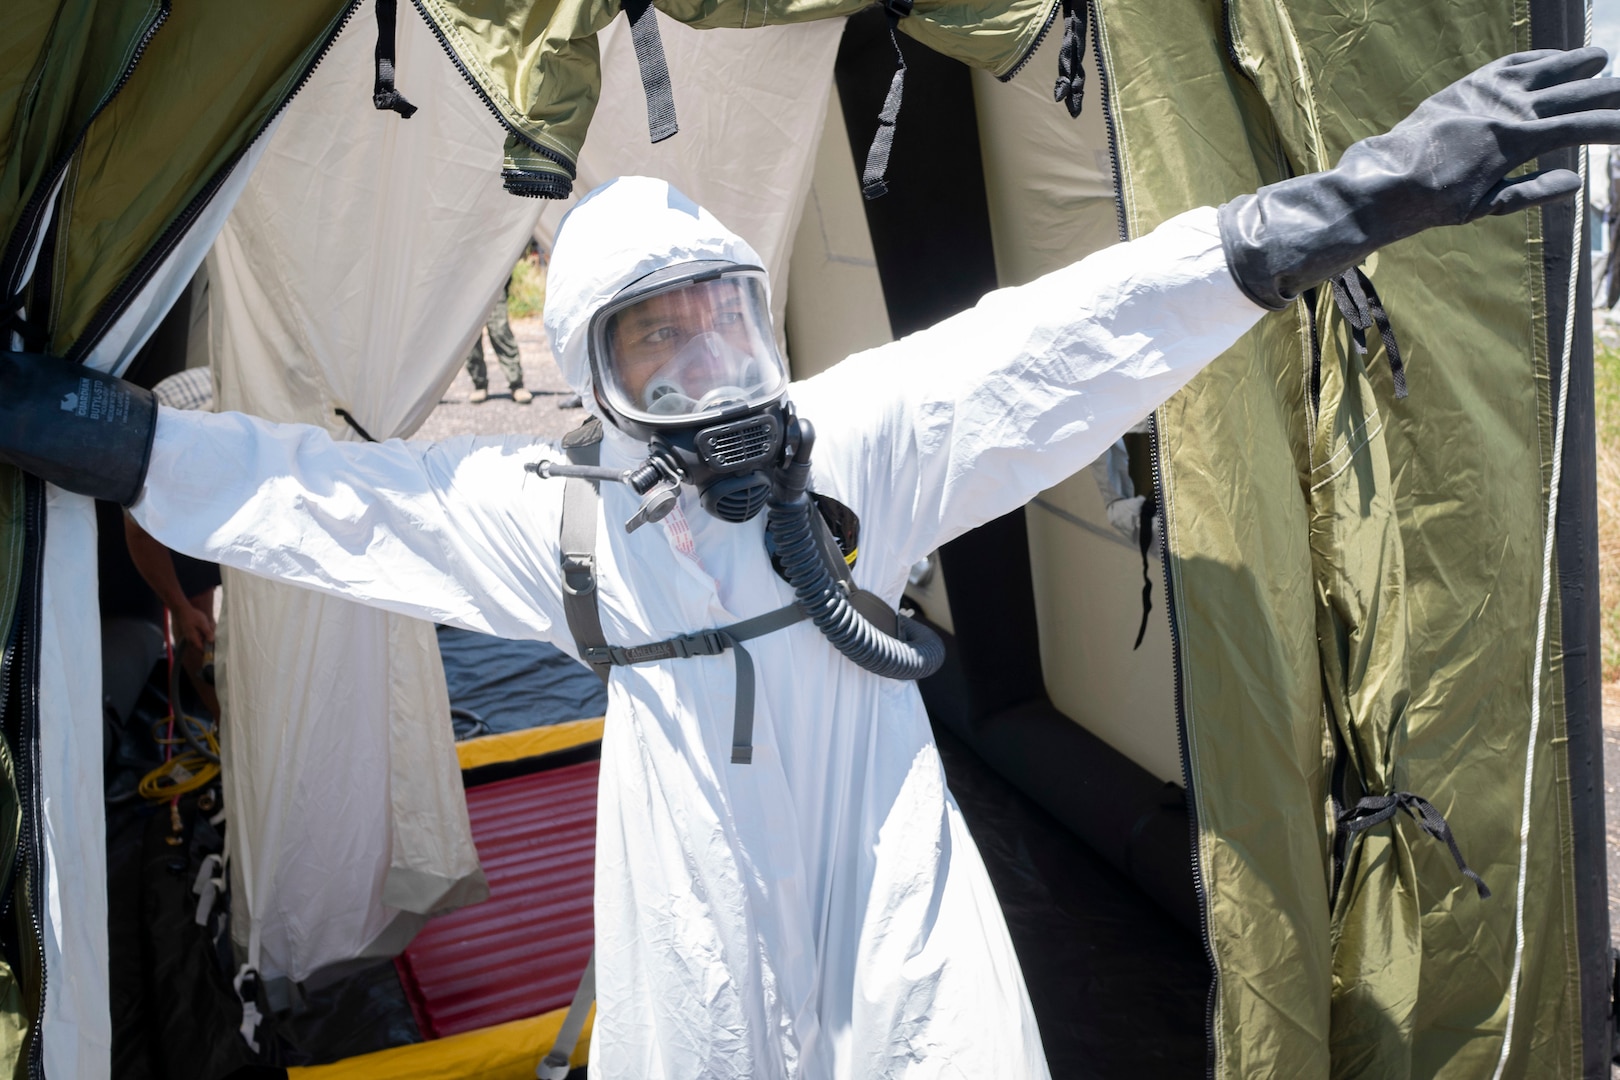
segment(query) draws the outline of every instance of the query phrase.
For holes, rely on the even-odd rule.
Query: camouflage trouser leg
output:
[[[511,388],[516,389],[524,385],[518,345],[509,323],[505,292],[491,307],[485,327],[500,366]],[[483,350],[483,333],[473,342],[465,363],[469,376],[477,389],[488,389],[488,373]]]
[[[479,335],[475,338],[465,362],[466,369],[476,389],[487,390],[488,384],[488,376],[483,353],[482,341],[483,335],[481,330]]]
[[[510,325],[505,292],[493,306],[486,323],[486,328],[491,345],[512,390],[523,387],[523,375],[518,344]]]

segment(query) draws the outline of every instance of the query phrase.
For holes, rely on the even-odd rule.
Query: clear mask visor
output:
[[[654,424],[682,423],[771,402],[787,385],[785,367],[775,345],[763,272],[737,269],[706,280],[686,281],[637,295],[607,309],[594,325],[592,347],[597,385],[612,408],[623,415]]]

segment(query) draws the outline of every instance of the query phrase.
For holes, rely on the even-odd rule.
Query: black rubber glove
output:
[[[1544,50],[1514,54],[1484,66],[1428,99],[1390,132],[1352,144],[1333,170],[1286,180],[1234,200],[1218,210],[1222,242],[1233,277],[1248,296],[1261,306],[1279,310],[1307,289],[1357,265],[1378,248],[1436,226],[1462,224],[1486,215],[1509,213],[1568,197],[1580,189],[1579,176],[1568,170],[1551,170],[1508,179],[1509,173],[1542,154],[1583,143],[1620,143],[1620,78],[1592,79],[1608,62],[1604,50],[1590,47],[1570,51]]]
[[[67,490],[130,506],[143,490],[156,425],[157,403],[151,392],[104,373],[44,356],[0,352],[0,458]]]

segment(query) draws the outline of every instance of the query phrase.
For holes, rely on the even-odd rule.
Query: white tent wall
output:
[[[506,194],[494,169],[504,136],[420,19],[402,13],[397,26],[398,85],[420,109],[409,121],[371,106],[375,20],[362,8],[292,105],[209,256],[209,339],[220,408],[324,427],[335,439],[361,438],[334,410],[344,409],[376,439],[409,436],[436,405],[534,226],[541,205]],[[408,942],[427,914],[487,896],[472,841],[453,743],[445,681],[433,625],[227,571],[220,661],[224,759],[233,891],[233,937],[245,962],[269,979],[316,980],[359,958],[393,955]]]
[[[41,1051],[47,1076],[99,1080],[110,1075],[111,1029],[108,994],[106,843],[101,760],[103,732],[96,524],[93,500],[48,486],[45,509],[39,700],[39,783],[43,843],[44,947],[46,974]],[[125,370],[197,270],[273,132],[273,128],[248,149],[188,231],[85,360],[87,366],[116,373]]]
[[[855,353],[891,342],[893,335],[855,163],[836,86],[829,95],[825,119],[814,158],[812,176],[790,256],[791,289],[786,298],[786,334],[793,377],[806,379]],[[943,569],[936,553],[933,572],[926,582],[906,590],[927,618],[948,631],[953,631]]]
[[[603,76],[601,98],[580,158],[574,198],[546,205],[538,231],[548,239],[577,198],[617,175],[643,174],[668,180],[748,241],[761,256],[772,283],[772,311],[780,340],[790,285],[790,256],[831,91],[833,67],[844,24],[842,19],[751,29],[696,30],[659,14],[658,23],[669,70],[681,133],[659,144],[649,143],[646,106],[627,23],[618,19],[599,35]]]
[[[794,286],[786,298],[786,330],[794,378],[805,379],[857,352],[889,343],[893,335],[859,184],[857,168],[846,131],[840,99],[835,87],[829,95],[825,119],[813,164],[812,178],[790,257],[790,276]]]
[[[102,699],[94,501],[47,487],[40,654],[39,755],[44,849],[46,994],[42,1055],[47,1075],[99,1080],[110,1073],[111,1025],[108,1004],[107,912],[105,824],[101,791]]]
[[[1058,709],[1162,780],[1181,780],[1175,723],[1171,653],[1157,550],[1149,558],[1153,610],[1142,646],[1133,650],[1142,610],[1142,561],[1139,551],[1110,525],[1096,480],[1088,469],[1046,492],[1026,509],[1044,677],[1048,694]],[[1018,285],[1120,240],[1106,130],[1091,56],[1086,56],[1087,99],[1078,120],[1051,101],[1051,83],[1031,74],[1055,70],[1059,34],[1048,34],[1023,76],[1005,84],[978,70],[972,76],[998,280],[1002,286]]]

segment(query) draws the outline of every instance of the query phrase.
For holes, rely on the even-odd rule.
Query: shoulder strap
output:
[[[565,617],[581,658],[587,658],[607,644],[600,617],[594,554],[598,517],[599,489],[596,481],[570,477],[565,480],[559,544]],[[599,419],[592,417],[562,438],[561,447],[573,464],[599,465],[602,430]],[[586,659],[600,678],[607,682],[611,665]]]

